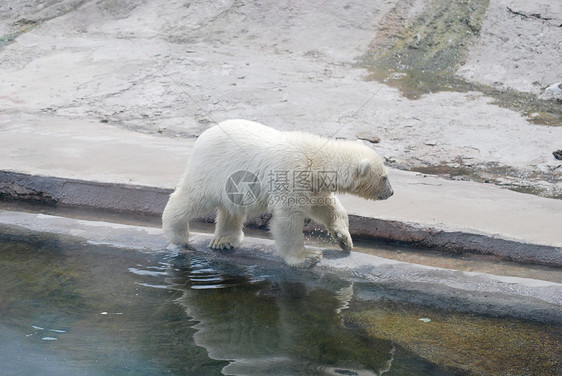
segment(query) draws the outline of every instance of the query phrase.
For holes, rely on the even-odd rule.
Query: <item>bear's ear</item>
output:
[[[358,176],[362,176],[366,175],[369,170],[371,166],[371,163],[369,159],[362,159],[358,164],[356,168],[356,173]]]

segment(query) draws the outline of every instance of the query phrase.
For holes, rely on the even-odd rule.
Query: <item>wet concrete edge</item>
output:
[[[219,251],[213,250],[207,246],[211,238],[211,234],[191,233],[190,246],[187,250],[174,246],[168,246],[161,229],[157,228],[80,220],[41,214],[6,211],[0,211],[0,230],[9,236],[28,238],[43,234],[59,236],[68,241],[76,241],[94,246],[107,246],[128,249],[139,252],[196,253],[208,258],[238,265],[263,266],[274,269],[276,274],[290,280],[311,283],[324,277],[342,279],[353,283],[354,298],[367,301],[395,301],[442,309],[499,317],[510,317],[558,325],[562,324],[562,297],[559,283],[523,278],[499,276],[481,273],[458,271],[407,263],[355,252],[347,253],[332,249],[323,249],[324,257],[320,263],[309,269],[298,269],[288,266],[276,255],[274,242],[268,239],[248,238],[240,249]]]
[[[134,185],[88,181],[48,176],[33,175],[17,172],[0,170],[0,199],[39,203],[53,207],[68,208],[78,208],[160,217],[172,190],[168,189]],[[485,254],[519,262],[562,267],[562,251],[559,247],[521,242],[503,238],[497,235],[480,234],[405,222],[350,215],[350,231],[353,237],[369,240],[383,240],[397,242],[411,246],[431,248],[458,253],[468,253]],[[264,214],[247,219],[246,226],[256,228],[267,228],[271,215]],[[200,222],[214,222],[214,215],[195,219]],[[305,226],[305,231],[311,231],[318,226],[313,222]]]

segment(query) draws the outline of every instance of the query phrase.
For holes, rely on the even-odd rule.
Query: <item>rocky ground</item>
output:
[[[454,8],[445,0],[334,1],[179,1],[39,0],[0,4],[0,116],[3,124],[36,117],[94,118],[110,127],[116,126],[161,137],[196,137],[215,122],[230,118],[246,118],[286,130],[307,130],[333,137],[380,139],[374,146],[394,167],[440,174],[452,178],[494,183],[549,197],[562,197],[562,163],[552,153],[562,148],[562,100],[543,90],[552,83],[562,81],[562,3],[543,0],[528,2],[521,0],[469,0]]]

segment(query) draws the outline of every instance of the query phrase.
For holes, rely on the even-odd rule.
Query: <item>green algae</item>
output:
[[[483,18],[490,0],[458,0],[454,1],[434,0],[413,20],[401,28],[400,32],[387,38],[380,47],[376,49],[366,56],[366,63],[370,62],[381,68],[394,69],[411,74],[416,78],[415,72],[421,72],[437,74],[454,73],[460,63],[467,55],[467,45],[478,36]]]
[[[18,275],[18,278],[10,281],[4,281],[0,294],[0,314],[14,310],[22,310],[22,315],[27,315],[30,311],[24,307],[33,306],[39,301],[48,301],[58,310],[67,311],[69,307],[84,307],[84,302],[75,289],[76,280],[79,274],[76,269],[65,264],[56,262],[50,253],[56,254],[60,249],[58,242],[51,237],[46,236],[39,239],[44,245],[38,248],[33,256],[28,250],[38,245],[35,241],[31,242],[11,242],[7,243],[5,237],[0,236],[0,254],[2,258],[0,265],[0,274],[5,276],[10,275]],[[28,300],[21,300],[16,297],[23,296],[34,297]],[[42,283],[37,283],[38,279]]]
[[[433,0],[411,21],[407,22],[403,2],[399,1],[391,16],[387,16],[387,21],[381,27],[382,31],[369,52],[363,56],[359,64],[370,71],[369,78],[385,83],[400,90],[404,96],[410,99],[416,99],[425,94],[441,91],[469,92],[476,91],[493,98],[493,104],[519,112],[534,124],[558,126],[562,125],[562,108],[556,100],[540,100],[536,95],[511,89],[499,90],[487,85],[470,82],[455,75],[459,67],[465,62],[468,55],[468,48],[475,43],[478,39],[484,17],[490,0]]]
[[[560,351],[562,331],[557,327],[546,328],[540,324],[512,319],[493,318],[390,303],[374,302],[355,302],[345,314],[346,321],[364,328],[373,338],[388,339],[431,362],[452,370],[457,370],[473,375],[558,375],[562,373],[562,355]],[[431,321],[425,322],[419,319],[427,317]]]
[[[11,32],[0,37],[0,50],[15,40],[19,36],[32,30],[37,26],[37,22],[32,20],[22,19],[16,21],[12,26],[14,30]]]

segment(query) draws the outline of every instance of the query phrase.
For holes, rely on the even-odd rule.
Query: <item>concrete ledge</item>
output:
[[[504,239],[497,235],[472,233],[422,225],[412,223],[349,215],[351,234],[355,237],[367,239],[380,239],[405,243],[411,246],[427,248],[432,248],[455,253],[471,253],[493,255],[506,260],[511,260],[519,262],[555,266],[562,266],[562,250],[558,247],[536,244],[525,243],[508,239]]]
[[[56,207],[80,208],[160,217],[172,190],[167,189],[125,184],[106,183],[27,174],[8,171],[0,171],[0,199],[35,202]],[[350,215],[350,232],[355,237],[372,240],[378,239],[403,243],[413,246],[431,248],[459,253],[472,253],[492,255],[505,259],[520,262],[562,267],[562,251],[559,247],[521,242],[502,238],[498,235],[466,232],[444,227],[431,226],[355,215]],[[271,215],[265,214],[249,218],[245,225],[256,228],[267,228]],[[320,226],[312,222],[305,227],[305,231],[312,231]],[[214,215],[195,220],[203,222],[214,222]]]
[[[7,171],[0,171],[0,198],[41,203],[52,206],[63,207],[77,207],[98,210],[103,210],[156,216],[160,216],[167,202],[171,190],[135,185],[96,182],[73,179],[33,175]]]
[[[174,246],[168,246],[161,230],[157,228],[87,221],[47,215],[6,211],[0,211],[0,228],[4,234],[27,238],[43,234],[58,235],[64,240],[96,245],[124,248],[142,252],[191,252],[200,254],[209,259],[214,259],[237,265],[256,265],[271,268],[273,278],[282,277],[292,281],[305,281],[312,283],[326,277],[345,280],[352,283],[354,297],[363,300],[378,300],[382,299],[410,302],[426,306],[501,317],[512,317],[558,325],[562,323],[561,307],[562,303],[561,284],[533,279],[499,276],[439,268],[401,262],[355,252],[347,253],[331,249],[323,249],[324,257],[320,264],[305,270],[297,269],[287,266],[275,254],[275,246],[272,240],[247,238],[242,248],[235,250],[216,251],[207,247],[211,237],[209,234],[193,233],[188,251]]]

